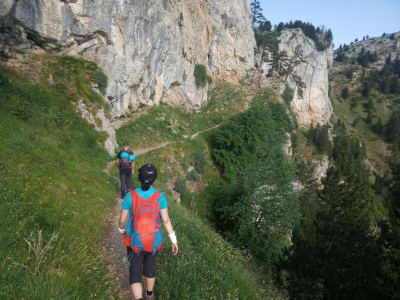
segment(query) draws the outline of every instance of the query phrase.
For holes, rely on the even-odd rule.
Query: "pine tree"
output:
[[[348,87],[344,87],[342,90],[341,95],[342,98],[347,99],[349,96],[349,91]]]
[[[327,176],[323,181],[324,188],[318,195],[320,206],[316,210],[315,216],[310,216],[314,223],[306,227],[304,232],[302,228],[295,231],[293,238],[293,245],[288,266],[291,271],[291,279],[290,293],[293,298],[300,299],[373,299],[383,297],[384,291],[376,279],[381,257],[374,238],[369,233],[375,218],[371,213],[376,205],[374,195],[369,182],[369,175],[364,163],[365,155],[365,149],[357,139],[353,138],[346,133],[343,125],[336,123],[335,128],[336,138],[332,157],[334,162],[328,170]],[[361,261],[369,262],[362,265]]]
[[[252,0],[250,3],[251,11],[252,15],[252,19],[254,28],[258,28],[267,21],[263,14],[260,2],[259,0]]]
[[[372,123],[373,119],[373,115],[371,110],[368,110],[366,120],[365,118],[365,122],[369,124]]]

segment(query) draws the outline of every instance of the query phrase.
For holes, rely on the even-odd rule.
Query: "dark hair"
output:
[[[126,140],[123,144],[123,147],[129,146],[129,144]]]
[[[151,164],[147,164],[140,167],[138,174],[138,178],[141,183],[141,188],[146,191],[146,189],[147,191],[156,179],[157,177],[157,172],[156,168],[152,165]]]

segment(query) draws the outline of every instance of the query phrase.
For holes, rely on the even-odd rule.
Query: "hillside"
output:
[[[341,46],[334,54],[332,30],[298,20],[273,26],[263,14],[260,1],[228,0],[113,1],[53,0],[22,1],[7,0],[0,3],[0,186],[1,210],[0,299],[130,299],[125,247],[117,230],[120,207],[118,171],[115,165],[115,155],[124,141],[128,141],[137,157],[136,168],[148,162],[158,168],[157,188],[165,192],[171,217],[179,242],[179,256],[171,256],[169,240],[157,261],[156,298],[164,299],[396,299],[400,293],[399,271],[400,261],[400,32]],[[134,186],[140,185],[135,174],[132,179]]]
[[[373,169],[382,174],[388,172],[392,150],[383,134],[384,126],[390,118],[393,112],[399,110],[400,98],[400,89],[396,88],[399,84],[400,72],[397,67],[400,53],[400,33],[395,33],[376,38],[370,38],[338,49],[335,53],[336,60],[330,74],[331,97],[337,118],[341,119],[356,136],[366,143],[369,161]]]
[[[109,175],[102,171],[110,158],[101,147],[106,135],[97,133],[92,125],[80,117],[71,101],[71,94],[88,91],[97,66],[78,58],[48,56],[31,56],[29,66],[24,65],[16,72],[2,67],[0,72],[1,106],[1,179],[2,214],[1,239],[2,243],[1,260],[2,285],[0,294],[3,299],[23,299],[28,293],[31,299],[55,298],[101,298],[118,297],[115,291],[115,279],[108,277],[107,259],[101,251],[103,235],[116,193],[117,183],[113,174]],[[170,204],[170,214],[179,236],[181,253],[177,260],[167,250],[160,257],[157,293],[161,299],[210,299],[225,296],[232,298],[250,299],[280,298],[279,292],[263,279],[257,268],[243,258],[242,254],[218,235],[215,231],[194,213],[187,211],[188,205],[174,204],[174,197],[168,185],[171,173],[184,175],[169,168],[170,156],[186,153],[187,163],[192,164],[191,149],[198,150],[205,141],[183,137],[197,131],[222,122],[234,114],[243,110],[246,104],[243,92],[225,83],[220,83],[211,94],[215,98],[201,114],[193,114],[162,106],[146,112],[135,123],[126,126],[140,126],[133,130],[121,129],[121,138],[127,138],[126,133],[136,135],[128,137],[135,143],[136,139],[146,136],[150,139],[142,141],[140,146],[151,145],[166,140],[175,142],[169,146],[139,157],[139,164],[150,160],[159,167],[161,175],[156,187],[166,190]],[[28,247],[28,242],[37,244],[39,253],[49,246],[40,264]],[[41,70],[31,83],[26,77],[32,75],[32,70]],[[229,104],[238,109],[223,113],[224,104]],[[91,102],[89,107],[95,108],[102,103]],[[177,117],[174,122],[165,126],[173,116]],[[42,232],[43,241],[38,240],[38,232]],[[64,81],[65,73],[70,76],[68,82]],[[179,164],[184,163],[185,159],[179,159]],[[126,274],[117,274],[125,278]],[[49,82],[49,75],[54,80]]]

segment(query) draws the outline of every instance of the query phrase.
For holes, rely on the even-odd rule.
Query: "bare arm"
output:
[[[119,157],[118,159],[117,157],[116,162],[117,167],[119,167]]]
[[[169,235],[174,233],[173,227],[168,213],[168,209],[161,209],[160,211],[162,222],[163,220],[163,224],[166,230]],[[177,255],[178,251],[178,244],[176,243],[174,244],[173,242],[172,246],[172,250],[174,255]]]
[[[131,166],[132,174],[134,171],[134,169],[135,163],[136,162],[132,161]]]
[[[124,229],[126,225],[129,213],[129,210],[122,210],[121,212],[119,224],[119,228]]]

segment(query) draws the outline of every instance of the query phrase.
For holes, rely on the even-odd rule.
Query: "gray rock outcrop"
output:
[[[279,37],[280,42],[279,47],[281,51],[285,51],[288,55],[289,59],[295,55],[296,48],[301,50],[305,62],[297,65],[293,72],[301,78],[305,85],[302,98],[299,94],[298,88],[293,80],[289,80],[289,85],[295,90],[295,94],[291,104],[291,106],[296,116],[298,124],[304,127],[308,127],[319,124],[322,125],[328,123],[333,111],[330,99],[328,95],[329,87],[328,72],[333,62],[333,46],[330,47],[323,51],[317,51],[314,41],[304,35],[301,29],[292,29],[290,30],[284,30]]]
[[[136,1],[122,0],[99,0],[95,1],[83,0],[2,0],[0,4],[0,54],[7,57],[12,57],[15,50],[43,50],[72,55],[80,55],[97,63],[108,77],[106,96],[112,106],[112,118],[118,117],[136,109],[140,105],[156,105],[161,101],[192,107],[200,107],[207,99],[207,86],[198,88],[195,83],[194,70],[196,64],[205,65],[209,75],[236,82],[245,75],[247,70],[254,66],[254,50],[255,45],[248,0],[220,0],[216,1],[202,0],[140,0]]]
[[[301,78],[305,85],[302,97],[294,80],[289,77],[287,82],[291,88],[295,91],[291,106],[296,116],[298,124],[303,127],[308,127],[319,124],[322,125],[328,123],[333,111],[330,99],[328,94],[329,88],[328,74],[333,62],[333,46],[328,47],[325,51],[318,51],[314,41],[309,38],[303,33],[301,29],[284,29],[279,36],[279,50],[286,52],[289,61],[296,56],[296,53],[300,53],[304,61],[294,68],[293,73]],[[258,63],[258,68],[263,75],[260,80],[260,86],[276,86],[276,78],[266,76],[270,71],[271,67],[271,54],[266,54],[270,59],[263,62],[262,63],[260,53],[256,53],[255,59]],[[281,93],[285,89],[284,78],[280,78],[280,82],[279,87]]]

